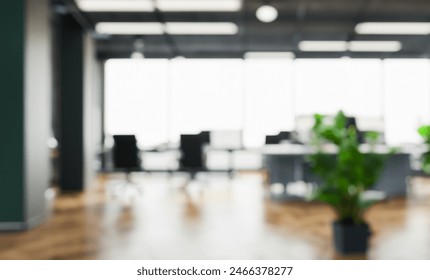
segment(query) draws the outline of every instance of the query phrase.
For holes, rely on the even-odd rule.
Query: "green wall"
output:
[[[15,222],[24,220],[24,188],[23,184],[24,180],[24,171],[23,166],[24,154],[23,150],[24,144],[24,65],[24,14],[25,5],[24,0],[14,0],[12,1],[2,1],[0,11],[0,33],[3,39],[0,45],[0,116],[0,129],[2,132],[0,140],[0,222]]]

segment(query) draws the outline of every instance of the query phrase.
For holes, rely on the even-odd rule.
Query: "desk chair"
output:
[[[278,135],[267,135],[265,138],[265,144],[267,145],[274,144],[278,144],[280,143],[280,139],[279,139]]]
[[[362,131],[360,131],[357,125],[356,118],[354,117],[346,117],[346,122],[345,124],[346,128],[351,127],[355,128],[357,135],[357,139],[358,143],[363,144],[365,139],[365,133]]]
[[[200,135],[193,135],[190,134],[186,135],[180,135],[180,149],[181,153],[180,162],[180,170],[188,172],[194,177],[197,172],[204,170],[203,149],[204,138]]]
[[[291,141],[292,139],[292,133],[289,131],[281,131],[279,134],[275,135],[267,135],[265,139],[265,144],[279,144],[283,141]]]
[[[278,135],[278,137],[280,140],[281,141],[285,140],[290,141],[292,140],[292,132],[288,131],[281,131]]]
[[[140,192],[136,185],[131,181],[131,177],[130,175],[132,171],[140,170],[139,150],[137,146],[137,141],[135,135],[113,135],[114,142],[113,151],[113,162],[115,170],[125,171],[126,177],[126,182],[121,185],[128,187],[132,186],[136,188]]]
[[[202,144],[206,144],[209,145],[210,143],[210,131],[203,131],[198,135],[200,135],[202,142]]]

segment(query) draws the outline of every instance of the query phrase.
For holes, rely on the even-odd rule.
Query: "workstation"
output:
[[[3,178],[0,194],[0,259],[430,259],[430,222],[427,218],[430,208],[430,48],[430,2],[422,0],[293,0],[289,1],[273,0],[19,0],[6,3],[0,14],[5,42],[0,45],[5,60],[0,72],[3,85],[0,124],[6,135],[0,142],[0,168]],[[342,226],[364,232],[360,238],[339,238],[346,230]]]

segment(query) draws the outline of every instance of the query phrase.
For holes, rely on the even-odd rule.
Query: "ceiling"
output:
[[[157,35],[96,35],[98,57],[101,59],[129,57],[134,50],[134,43],[137,38],[142,38],[145,44],[145,57],[152,58],[170,58],[181,56],[189,58],[242,58],[245,53],[251,51],[283,51],[294,52],[296,58],[335,58],[347,55],[356,58],[413,58],[430,56],[430,35],[360,35],[355,33],[354,28],[358,22],[430,22],[430,0],[274,0],[270,1],[258,0],[243,0],[242,9],[236,12],[90,12],[74,11],[85,24],[86,28],[93,30],[97,22],[234,22],[239,26],[239,32],[235,35],[171,35],[167,34]],[[402,44],[402,49],[397,52],[303,52],[299,50],[298,45],[301,40],[371,40],[399,40]],[[255,15],[257,8],[267,1],[273,6],[277,8],[279,15],[275,21],[271,23],[260,22]],[[73,0],[53,0],[54,5],[66,5],[68,9],[75,8]]]

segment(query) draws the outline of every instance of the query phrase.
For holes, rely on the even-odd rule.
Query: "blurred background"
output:
[[[430,259],[430,182],[425,166],[429,140],[417,129],[430,124],[430,2],[426,0],[44,0],[19,0],[6,2],[0,12],[0,30],[4,37],[0,49],[4,55],[0,75],[3,86],[0,105],[0,124],[3,132],[0,142],[0,166],[2,180],[0,194],[0,259],[403,259]],[[370,131],[379,132],[378,149],[398,148],[398,152],[388,159],[379,179],[365,195],[380,201],[363,214],[372,231],[368,249],[360,254],[344,255],[334,250],[332,222],[337,216],[331,207],[306,199],[323,184],[311,170],[306,157],[312,153],[314,113],[334,117],[341,110],[357,130],[360,149],[368,149],[364,134]]]

